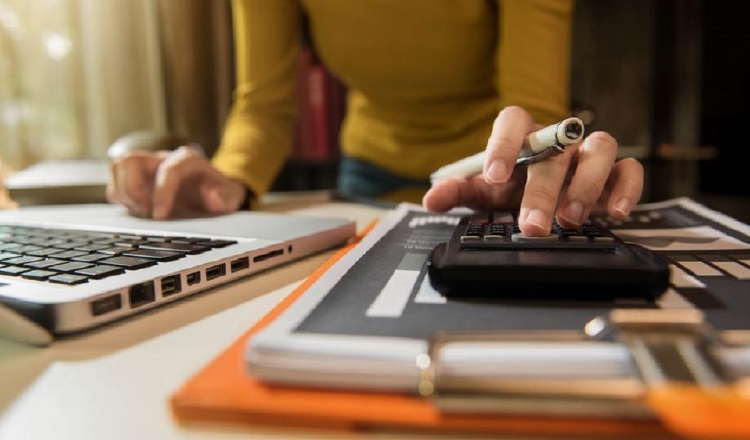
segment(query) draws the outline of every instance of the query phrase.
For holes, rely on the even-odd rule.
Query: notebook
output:
[[[356,234],[356,224],[350,219],[313,217],[245,211],[214,217],[158,221],[132,217],[120,206],[103,204],[38,206],[0,212],[0,306],[16,312],[23,320],[31,322],[55,335],[79,332],[180,299],[195,293],[343,244]]]

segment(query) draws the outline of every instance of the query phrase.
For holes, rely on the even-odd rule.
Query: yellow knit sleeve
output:
[[[232,109],[225,126],[221,144],[211,161],[222,173],[243,183],[258,197],[269,189],[287,157],[292,146],[297,115],[296,85],[300,32],[300,7],[296,0],[232,0],[236,72],[236,86]]]
[[[501,108],[511,105],[519,105],[530,111],[538,123],[545,124],[552,123],[567,115],[570,109],[570,64],[573,0],[499,0],[500,9],[499,20],[498,87],[501,100]]]

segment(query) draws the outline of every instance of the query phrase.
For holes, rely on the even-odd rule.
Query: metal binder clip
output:
[[[651,310],[635,309],[619,309],[611,312],[607,319],[597,318],[588,323],[585,330],[588,335],[595,338],[609,332],[628,348],[634,363],[644,383],[648,386],[655,386],[670,382],[680,382],[689,383],[704,388],[709,388],[732,383],[734,379],[714,352],[721,344],[719,336],[705,321],[702,311],[685,309],[675,310],[655,309]]]
[[[441,411],[456,413],[517,413],[578,414],[582,416],[611,416],[616,414],[621,417],[649,418],[648,410],[637,400],[643,394],[644,388],[639,378],[633,374],[625,350],[613,343],[593,340],[582,331],[498,331],[500,332],[455,333],[440,332],[434,335],[429,344],[427,353],[417,356],[416,363],[420,370],[419,394],[431,398]],[[590,350],[595,346],[621,360],[624,368],[614,367],[618,371],[593,377],[555,375],[554,368],[548,374],[530,371],[506,374],[502,372],[503,354],[525,346],[533,351],[534,345],[555,353],[559,347],[572,350]],[[456,354],[468,349],[474,352],[485,353],[495,360],[479,361],[483,365],[466,368],[462,361],[456,362]]]
[[[715,352],[723,343],[698,310],[616,309],[607,316],[591,320],[582,331],[511,331],[468,333],[437,333],[430,341],[427,352],[416,359],[420,371],[419,394],[432,399],[440,410],[448,412],[501,413],[530,411],[558,414],[562,411],[588,416],[612,416],[638,418],[651,418],[653,414],[643,398],[651,388],[669,382],[684,382],[706,389],[733,383],[733,378]],[[514,349],[520,346],[537,355],[540,349],[572,359],[583,353],[598,353],[597,364],[581,364],[589,367],[589,373],[570,372],[564,374],[548,364],[538,364],[539,371],[533,371],[533,359],[520,358],[526,369],[522,371],[510,369],[505,364],[512,361]],[[470,350],[474,357],[466,357]]]
[[[474,388],[488,390],[485,383],[474,383],[470,380],[465,378],[457,378],[447,374],[441,369],[441,362],[444,349],[453,344],[467,343],[486,344],[489,348],[493,343],[514,342],[579,342],[588,340],[586,333],[575,331],[503,331],[496,332],[457,333],[437,332],[430,340],[427,354],[419,355],[416,362],[420,370],[420,380],[418,388],[419,393],[424,396],[430,396],[438,392]],[[494,386],[500,385],[499,381],[493,381]]]

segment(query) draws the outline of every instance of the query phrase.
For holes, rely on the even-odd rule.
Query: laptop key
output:
[[[198,243],[202,241],[206,241],[209,239],[205,238],[198,238],[178,237],[174,237],[169,240],[166,240],[173,243],[186,244],[194,244]],[[163,240],[149,240],[152,241],[165,241]]]
[[[90,243],[82,246],[76,247],[75,246],[74,250],[89,252],[91,252],[103,249],[110,247],[110,245],[106,244],[92,244]]]
[[[24,272],[28,271],[29,269],[24,267],[16,266],[7,266],[0,268],[0,274],[13,276],[17,276]]]
[[[91,266],[93,265],[89,263],[79,262],[68,262],[63,264],[49,267],[49,269],[54,270],[60,272],[74,272]]]
[[[144,237],[139,235],[125,234],[118,234],[117,237],[118,241],[127,240],[133,240],[140,241],[144,240]]]
[[[3,261],[9,259],[16,258],[21,256],[21,254],[15,253],[5,252],[1,252],[0,255],[0,261]]]
[[[48,281],[61,284],[72,285],[88,282],[88,278],[84,276],[71,274],[57,274],[59,275],[49,276]]]
[[[57,265],[66,263],[67,261],[49,258],[46,259],[26,264],[26,266],[31,267],[37,269],[42,269]]]
[[[205,252],[209,250],[209,248],[205,246],[196,245],[192,244],[186,244],[170,242],[163,243],[155,242],[149,242],[141,245],[140,248],[142,249],[161,250],[165,250],[183,252],[191,254],[195,254]]]
[[[65,251],[58,253],[52,254],[51,256],[57,259],[69,259],[87,254],[87,252],[68,250],[70,251]]]
[[[117,246],[128,247],[136,247],[141,244],[145,242],[147,240],[140,238],[126,238],[124,239],[119,239],[113,243],[113,244]]]
[[[41,281],[47,280],[51,276],[57,275],[59,273],[47,270],[31,270],[23,273],[21,275],[23,278]]]
[[[235,244],[238,242],[232,240],[228,240],[212,239],[214,240],[209,240],[201,241],[196,244],[201,245],[202,245],[214,248],[220,248]]]
[[[39,257],[29,256],[23,256],[4,260],[3,263],[11,265],[17,265],[21,266],[41,260],[43,259]]]
[[[152,259],[163,262],[176,260],[185,256],[185,253],[172,251],[160,250],[142,249],[138,249],[131,252],[128,252],[122,255],[128,256],[146,258]]]
[[[143,258],[136,257],[120,256],[110,258],[106,259],[100,261],[100,263],[117,266],[123,267],[130,270],[139,269],[157,264],[155,260]]]
[[[27,255],[42,257],[44,257],[61,252],[61,249],[55,248],[46,247],[44,248],[43,248],[26,252]]]
[[[32,251],[41,249],[41,247],[33,245],[25,245],[25,244],[11,250],[13,253],[24,254],[25,254]]]
[[[81,246],[85,246],[89,243],[87,241],[83,241],[77,240],[75,241],[69,241],[57,244],[57,245],[53,246],[60,249],[68,250],[72,250]]]
[[[91,243],[95,244],[99,244],[106,245],[104,244],[113,245],[117,242],[119,241],[119,239],[115,237],[109,237],[107,238],[100,238],[94,239]]]
[[[76,271],[75,274],[86,276],[90,278],[99,279],[105,278],[110,276],[122,274],[125,271],[120,267],[113,266],[107,265],[96,265],[80,270]]]
[[[104,254],[98,253],[91,253],[93,254],[82,255],[84,256],[75,257],[70,260],[74,261],[83,262],[88,262],[92,263],[98,261],[102,259],[111,257],[111,255]]]
[[[151,236],[147,236],[146,238],[145,236],[145,240],[151,242],[162,242],[173,241],[179,237],[164,236],[164,237]]]
[[[135,249],[134,247],[126,246],[113,246],[107,248],[98,250],[97,252],[110,255],[120,255],[126,252],[127,252],[131,251]]]

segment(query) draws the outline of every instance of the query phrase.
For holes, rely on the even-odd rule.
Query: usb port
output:
[[[161,279],[161,287],[162,297],[166,297],[171,295],[176,294],[181,292],[181,282],[180,275],[172,275]]]
[[[199,272],[191,272],[193,273],[189,273],[186,277],[186,280],[188,285],[193,285],[199,283],[201,280],[201,273]]]
[[[122,299],[119,293],[95,300],[90,303],[91,312],[93,316],[98,316],[115,311],[122,307]]]
[[[148,303],[155,301],[155,290],[153,282],[147,282],[131,286],[129,289],[129,299],[131,308],[136,308]]]
[[[206,269],[206,280],[209,281],[225,275],[226,273],[226,269],[224,264],[219,264]]]
[[[244,257],[238,259],[231,262],[230,267],[232,273],[237,272],[241,270],[247,269],[249,266],[249,259],[248,257]]]

